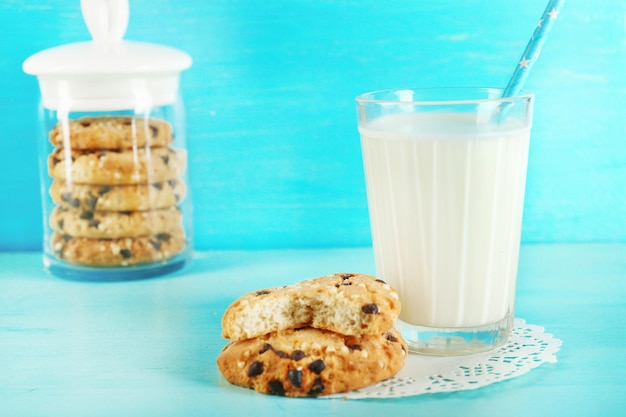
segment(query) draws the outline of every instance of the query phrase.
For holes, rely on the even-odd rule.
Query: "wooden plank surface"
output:
[[[371,249],[243,251],[198,252],[192,267],[159,279],[101,284],[67,281],[43,274],[38,253],[0,253],[0,416],[38,416],[226,416],[414,415],[435,416],[481,415],[620,416],[626,408],[626,357],[625,353],[626,331],[622,321],[626,315],[626,245],[529,245],[522,248],[516,315],[541,326],[563,341],[557,364],[546,364],[518,378],[472,391],[384,400],[358,400],[292,399],[263,395],[228,384],[218,373],[214,360],[226,342],[220,336],[220,318],[226,306],[242,293],[273,285],[282,285],[336,271],[374,272]]]

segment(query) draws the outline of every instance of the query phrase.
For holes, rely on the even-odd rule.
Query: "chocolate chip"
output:
[[[321,378],[317,378],[312,385],[311,388],[307,394],[307,395],[312,396],[317,396],[323,392],[324,388],[323,382],[322,382]]]
[[[177,194],[174,194],[175,199],[177,203],[181,201],[181,196]]]
[[[89,219],[88,226],[91,228],[96,228],[100,225],[100,221],[92,219],[90,221]]]
[[[119,211],[119,214],[130,216],[132,213],[132,211]]]
[[[161,158],[166,166],[167,164],[168,166],[169,160],[169,156],[161,156]]]
[[[90,208],[91,210],[95,210],[95,209],[97,205],[98,197],[95,196],[91,194],[89,194],[89,195],[85,201],[86,206]]]
[[[356,350],[361,351],[361,349],[362,349],[360,344],[352,344],[354,345],[347,346],[349,350],[350,349],[352,351]]]
[[[306,353],[301,350],[295,350],[291,355],[291,359],[295,361],[298,361],[306,357]]]
[[[301,388],[302,384],[302,371],[294,369],[292,369],[288,371],[288,377],[290,381],[295,387],[300,388]]]
[[[112,187],[107,185],[100,187],[98,194],[101,196],[111,191]]]
[[[152,183],[151,186],[158,190],[162,190],[162,184],[160,183]]]
[[[61,194],[61,200],[67,203],[72,207],[77,208],[80,206],[80,200],[78,199],[73,198],[71,193],[69,192],[65,192]]]
[[[159,131],[157,127],[150,125],[149,128],[150,126],[151,133],[153,138],[156,138],[158,135]]]
[[[320,374],[325,368],[326,367],[324,362],[320,359],[319,359],[309,364],[308,368],[313,372],[317,374]]]
[[[149,241],[152,247],[157,251],[161,249],[161,243],[157,241],[151,240]]]
[[[384,284],[385,284],[387,283],[383,280],[381,279],[377,279],[374,281]]]
[[[66,234],[62,236],[62,240],[65,242],[67,242],[71,240],[72,240],[72,236]]]
[[[264,343],[260,351],[259,350],[259,354],[262,354],[269,350],[273,350],[273,349],[272,345],[268,343]]]
[[[132,255],[132,252],[128,249],[121,249],[120,251],[120,255],[125,259],[129,259]]]
[[[57,224],[59,229],[62,230],[64,227],[64,220],[62,219],[57,222]]]
[[[362,311],[366,314],[377,314],[379,311],[378,306],[374,303],[369,303],[371,304],[366,304],[361,307]]]
[[[344,280],[348,279],[355,276],[353,275],[355,274],[343,274],[342,273],[341,278]]]
[[[167,180],[167,184],[172,188],[174,188],[176,186],[177,182],[176,180],[172,179],[171,180]]]
[[[281,358],[285,359],[290,358],[290,354],[289,356],[286,352],[278,350],[275,350],[274,353]]]
[[[285,390],[281,381],[277,380],[270,380],[268,384],[269,393],[273,395],[285,396]]]
[[[80,125],[84,127],[89,127],[91,124],[91,122],[87,121],[82,121],[81,120]]]
[[[385,338],[389,341],[393,342],[397,342],[398,341],[397,339],[392,333],[388,332],[385,334]]]
[[[88,220],[93,219],[94,215],[95,214],[91,211],[85,211],[81,213],[79,217],[80,217],[80,219]]]
[[[256,361],[249,366],[247,375],[250,377],[258,376],[264,372],[264,367],[262,362]]]
[[[260,290],[255,293],[256,296],[259,296],[263,295],[270,294],[270,291],[266,290]]]
[[[165,233],[158,233],[156,236],[156,237],[159,241],[168,242],[169,242],[171,236],[169,234]]]

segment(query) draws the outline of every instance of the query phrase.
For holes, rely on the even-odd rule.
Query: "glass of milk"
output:
[[[512,329],[530,132],[532,120],[533,94],[525,91],[514,97],[502,98],[502,90],[489,88],[436,88],[376,91],[357,96],[358,122],[366,180],[370,220],[377,275],[398,290],[402,304],[400,319],[397,324],[413,352],[441,355],[466,354],[489,350],[504,344]]]

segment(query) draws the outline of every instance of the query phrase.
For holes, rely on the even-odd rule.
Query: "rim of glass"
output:
[[[533,99],[534,93],[524,89],[520,90],[516,95],[508,97],[502,97],[501,95],[505,88],[489,87],[430,87],[428,88],[407,88],[385,89],[377,90],[361,94],[356,97],[356,101],[360,104],[370,103],[383,104],[424,105],[452,105],[465,104],[488,103],[496,103],[509,102],[522,99]],[[453,99],[411,100],[404,101],[399,99],[377,99],[373,97],[382,93],[400,92],[401,91],[429,92],[440,91],[467,91],[499,93],[498,96],[472,99]]]

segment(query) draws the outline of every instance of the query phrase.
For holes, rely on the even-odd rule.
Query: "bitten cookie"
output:
[[[302,328],[286,330],[252,339],[229,343],[217,358],[218,367],[229,382],[241,386],[251,388],[263,393],[287,396],[316,396],[344,392],[360,388],[386,379],[396,374],[402,367],[408,350],[406,343],[394,328],[375,335],[347,336],[314,328]]]
[[[72,183],[56,180],[52,184],[50,188],[50,194],[54,202],[62,207],[78,209],[85,211],[135,211],[159,209],[175,206],[183,201],[186,195],[186,184],[182,181],[173,179],[160,183],[128,185],[96,185]]]
[[[50,217],[50,227],[60,233],[76,237],[107,238],[134,237],[148,235],[156,235],[172,230],[181,224],[182,218],[181,211],[176,207],[145,211],[126,211],[122,212],[108,211],[86,211],[78,209],[70,209],[58,206],[53,211]]]
[[[186,151],[171,147],[159,147],[157,148],[145,148],[122,150],[101,150],[95,151],[67,150],[63,148],[57,148],[48,156],[48,167],[49,175],[53,178],[78,183],[110,185],[146,183],[157,183],[177,178],[183,174],[186,168]]]
[[[57,232],[54,232],[51,238],[51,246],[56,256],[60,259],[79,264],[94,266],[125,266],[139,264],[154,261],[163,261],[182,251],[185,246],[184,232],[180,227],[171,231],[154,235],[131,238],[106,239],[74,237]]]
[[[349,335],[367,334],[378,335],[392,326],[400,311],[400,304],[397,292],[384,282],[368,275],[345,273],[341,273],[305,281],[284,287],[269,288],[246,294],[231,304],[226,310],[222,319],[222,337],[234,340],[242,340],[281,330],[308,326]]]
[[[171,124],[163,120],[155,119],[149,119],[127,116],[111,116],[109,117],[86,117],[57,124],[50,132],[49,139],[53,145],[61,147],[68,147],[72,149],[90,150],[109,149],[126,149],[135,147],[158,146],[165,146],[173,141]]]

